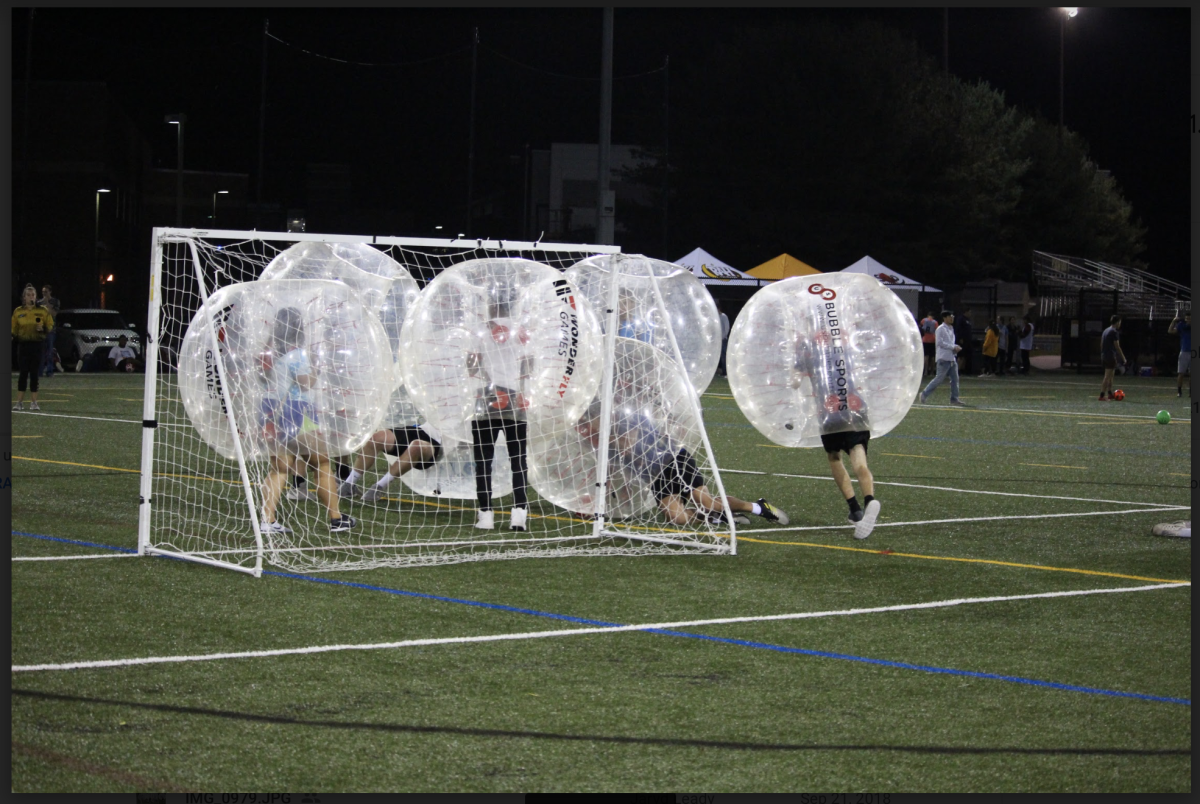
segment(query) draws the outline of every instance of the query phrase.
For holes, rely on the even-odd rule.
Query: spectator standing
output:
[[[1182,397],[1183,379],[1185,375],[1190,376],[1190,342],[1190,312],[1184,314],[1181,321],[1180,316],[1180,311],[1178,310],[1168,329],[1169,334],[1178,334],[1180,339],[1180,349],[1177,366],[1177,396]],[[1190,396],[1190,384],[1189,386],[1189,398]]]
[[[997,371],[997,357],[999,345],[999,332],[995,321],[990,321],[987,327],[982,347],[982,352],[984,364],[984,370],[980,377],[996,376]]]
[[[42,352],[45,339],[54,326],[53,317],[47,309],[36,304],[37,291],[31,284],[27,284],[22,293],[23,303],[13,313],[11,325],[12,336],[17,341],[18,389],[18,396],[12,410],[22,410],[25,391],[28,383],[31,393],[30,411],[40,410],[37,399]]]
[[[962,347],[960,353],[961,363],[960,368],[961,372],[970,374],[973,368],[972,359],[972,326],[970,318],[971,310],[967,307],[961,317],[956,318],[954,326],[955,342]]]
[[[56,329],[49,329],[44,342],[44,350],[40,371],[48,378],[53,375],[56,366],[54,353],[55,347]],[[52,295],[52,287],[48,283],[42,287],[42,297],[35,303],[48,311],[53,319],[57,320],[61,306],[60,300]]]
[[[1120,315],[1113,315],[1110,320],[1110,326],[1103,331],[1101,338],[1101,359],[1104,372],[1100,394],[1099,401],[1114,401],[1113,380],[1115,371],[1118,365],[1124,365],[1126,361],[1118,339],[1122,321]]]
[[[726,360],[728,339],[731,327],[729,318],[720,304],[718,304],[719,315],[722,335],[722,341],[719,365],[719,372],[722,377],[727,376]]]
[[[998,317],[995,322],[997,337],[997,351],[996,374],[997,377],[1004,375],[1008,359],[1009,347],[1009,330],[1003,319]]]
[[[1033,347],[1035,328],[1031,321],[1029,315],[1023,316],[1023,325],[1020,331],[1020,337],[1018,345],[1021,352],[1021,364],[1020,373],[1026,375],[1030,374],[1030,353]]]
[[[952,311],[946,310],[942,312],[942,323],[936,330],[937,374],[920,395],[920,402],[925,403],[932,392],[949,376],[951,386],[950,405],[966,406],[959,398],[959,375],[956,357],[962,347],[954,343],[954,323],[955,317]]]
[[[925,362],[923,375],[934,375],[936,368],[936,331],[938,322],[934,315],[933,311],[928,311],[926,317],[919,322],[919,328],[921,333]]]

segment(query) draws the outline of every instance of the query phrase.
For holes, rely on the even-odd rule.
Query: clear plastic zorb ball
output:
[[[471,442],[470,422],[477,419],[506,418],[541,422],[542,426],[566,428],[581,414],[594,395],[603,370],[600,328],[591,307],[562,274],[545,264],[517,258],[487,258],[465,262],[446,269],[423,290],[410,311],[401,334],[402,379],[419,411],[434,428],[458,441]]]
[[[611,317],[604,312],[611,309],[611,278],[615,276],[618,282],[616,316],[618,335],[652,344],[674,360],[668,329],[673,331],[688,377],[697,393],[702,393],[710,384],[719,363],[722,337],[719,314],[712,296],[698,279],[686,267],[638,255],[598,255],[581,261],[567,270],[567,277],[591,303],[600,319],[605,332]],[[656,283],[662,299],[661,307],[653,287]]]
[[[401,330],[408,310],[420,292],[420,287],[407,268],[370,244],[331,242],[301,242],[278,254],[265,268],[260,281],[287,279],[320,279],[343,282],[358,292],[366,304],[379,318],[387,334],[394,365],[395,385],[384,422],[386,426],[393,427],[416,424],[418,415],[401,381],[398,351]]]
[[[363,302],[362,297],[345,283],[322,280],[277,280],[235,284],[216,290],[195,315],[183,339],[179,354],[178,381],[186,412],[203,439],[220,455],[233,460],[237,454],[228,415],[231,406],[242,451],[247,460],[262,459],[270,455],[312,453],[336,456],[354,453],[380,425],[392,391],[392,369],[386,334],[376,315]],[[215,355],[219,354],[224,372],[219,371]]]
[[[915,320],[898,296],[868,275],[834,273],[786,279],[759,290],[741,311],[730,334],[727,357],[730,387],[740,408],[749,421],[773,443],[795,447],[820,447],[820,436],[849,431],[869,431],[875,438],[892,430],[907,414],[921,383],[923,364],[922,344]]]

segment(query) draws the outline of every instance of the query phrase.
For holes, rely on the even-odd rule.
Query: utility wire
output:
[[[584,81],[596,82],[601,79],[596,76],[579,76],[560,73],[555,72],[532,66],[517,60],[486,46],[480,45],[482,49],[486,50],[500,58],[532,71],[556,77]],[[655,69],[640,73],[618,76],[613,76],[613,80],[619,80],[643,77],[664,71],[665,67],[660,67]]]
[[[427,58],[403,62],[378,63],[364,62],[335,58],[311,51],[288,42],[267,31],[266,36],[288,47],[298,50],[307,55],[317,58],[348,65],[370,67],[401,67],[422,64],[452,57],[470,50],[470,46],[465,46],[444,54]]]

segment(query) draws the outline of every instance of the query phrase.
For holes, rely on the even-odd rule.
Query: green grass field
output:
[[[1190,540],[1153,537],[1153,524],[1190,518],[1191,400],[1176,398],[1172,379],[1126,379],[1123,404],[1096,402],[1099,376],[1044,372],[1027,379],[964,379],[965,410],[948,408],[943,389],[869,449],[883,515],[869,540],[854,541],[822,451],[775,448],[746,423],[721,379],[704,395],[706,421],[728,493],[752,500],[763,495],[792,514],[789,527],[739,527],[737,556],[533,559],[299,576],[266,571],[260,579],[176,560],[128,555],[136,544],[142,377],[63,375],[42,383],[42,414],[12,413],[12,786],[14,791],[660,791],[664,792],[1191,791]],[[27,667],[108,661],[114,665],[34,670]],[[1175,417],[1166,427],[1152,420],[1161,408]],[[660,627],[603,632],[615,624]],[[197,660],[132,664],[149,657]]]

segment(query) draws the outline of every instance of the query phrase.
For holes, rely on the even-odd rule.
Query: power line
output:
[[[482,49],[486,50],[500,58],[532,71],[555,77],[582,81],[597,82],[601,79],[597,76],[579,76],[560,73],[532,66],[485,46],[479,45]],[[613,80],[620,80],[638,78],[662,72],[666,67],[661,67],[641,73],[617,76],[613,76]]]
[[[444,54],[427,58],[403,62],[376,63],[368,62],[363,62],[337,58],[314,52],[298,46],[284,40],[273,34],[268,32],[266,36],[288,47],[292,48],[312,57],[347,65],[370,67],[401,67],[422,64],[449,58],[460,54],[470,49],[470,46],[462,47]]]

